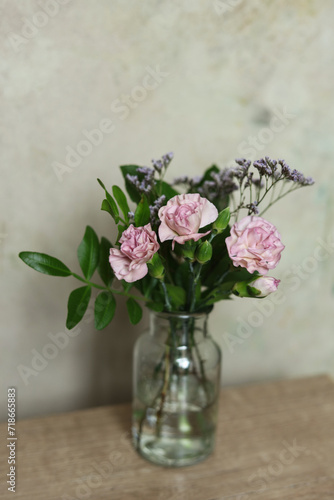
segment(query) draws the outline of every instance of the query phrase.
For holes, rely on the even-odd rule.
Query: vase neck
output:
[[[183,313],[185,314],[167,313],[151,313],[150,330],[151,335],[157,336],[162,339],[173,336],[172,337],[176,340],[178,344],[188,344],[190,337],[198,341],[207,335],[208,314],[191,314]]]

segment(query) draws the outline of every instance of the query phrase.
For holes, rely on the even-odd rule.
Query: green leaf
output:
[[[101,210],[104,211],[108,212],[113,218],[115,218],[114,216],[114,212],[113,212],[111,207],[109,203],[105,198],[102,202],[101,206]]]
[[[115,218],[116,225],[119,221],[119,211],[116,203],[112,196],[109,194],[107,190],[105,192],[107,200],[111,208],[113,215],[114,220]]]
[[[166,284],[167,292],[170,300],[173,306],[177,309],[186,304],[186,291],[182,288],[181,287],[170,284]]]
[[[78,248],[77,254],[81,269],[84,275],[88,279],[90,279],[97,267],[99,260],[99,243],[98,238],[94,230],[89,226],[87,226],[83,239],[80,244]]]
[[[30,267],[37,271],[47,275],[56,276],[60,276],[64,277],[69,276],[72,274],[68,267],[59,260],[46,254],[35,252],[24,251],[19,253],[19,258],[26,264]]]
[[[151,298],[154,290],[158,284],[158,280],[154,278],[147,276],[142,280],[141,281],[143,286],[142,287],[142,292],[145,298]],[[147,277],[147,282],[146,280]]]
[[[156,298],[156,290],[155,290],[158,284],[158,280],[154,278],[153,278],[148,274],[143,278],[131,284],[140,292],[141,296],[142,294],[145,298],[149,298],[152,299],[152,294],[154,294],[154,301]]]
[[[109,262],[110,248],[112,248],[112,245],[108,239],[102,236],[100,244],[100,252],[98,268],[98,272],[102,280],[106,286],[110,286],[113,280],[114,274]]]
[[[136,170],[140,167],[136,165],[125,165],[120,167],[123,176],[125,181],[125,185],[127,192],[129,196],[132,201],[138,204],[139,203],[141,199],[141,195],[137,190],[135,186],[127,179],[127,175],[137,175],[140,182],[144,178],[144,174],[136,172],[138,171]]]
[[[116,300],[111,292],[103,291],[97,297],[95,301],[94,313],[95,323],[95,327],[97,330],[101,330],[107,326],[112,320],[114,316],[116,308]]]
[[[119,221],[119,213],[117,205],[115,201],[105,187],[104,183],[99,179],[97,179],[97,180],[102,188],[104,189],[106,197],[106,200],[103,200],[101,208],[101,210],[107,211],[114,218],[116,225]]]
[[[126,303],[127,308],[131,324],[136,325],[142,318],[142,314],[143,314],[141,306],[132,298],[129,298]]]
[[[228,272],[228,271],[231,266],[231,262],[229,256],[225,255],[226,256],[222,256],[221,260],[215,261],[213,263],[213,258],[209,263],[208,268],[205,266],[202,270],[201,276],[202,278],[202,284],[207,287],[213,287],[216,283],[224,274]]]
[[[135,225],[136,227],[140,227],[144,226],[150,222],[150,210],[148,202],[146,197],[143,195],[140,202],[137,207],[137,208],[135,212]]]
[[[128,223],[129,219],[128,218],[128,214],[130,210],[127,199],[125,195],[121,189],[116,185],[115,184],[112,188],[113,194],[120,208],[123,213],[125,221]]]
[[[217,295],[213,298],[207,301],[205,301],[205,303],[200,305],[201,308],[205,307],[210,306],[222,300],[231,300],[231,298],[230,294],[225,292],[226,293],[224,293]]]
[[[68,301],[68,311],[66,323],[66,328],[70,329],[74,328],[82,319],[87,309],[91,295],[91,286],[85,286],[74,290],[70,295]]]
[[[170,199],[177,195],[181,194],[180,193],[174,189],[171,185],[164,181],[157,181],[156,186],[157,192],[162,195],[165,195],[166,197],[166,202]]]
[[[216,236],[215,237],[212,242],[213,253],[212,258],[208,265],[203,268],[203,272],[201,274],[202,282],[203,286],[212,287],[220,277],[229,269],[231,265],[231,261],[227,251],[225,240],[230,234],[230,230],[229,225],[224,231]]]
[[[204,292],[203,302],[205,305],[209,305],[213,304],[218,301],[228,299],[232,292],[232,289],[234,285],[234,282],[227,282],[220,286],[211,290]]]
[[[238,270],[227,273],[221,283],[230,282],[236,283],[239,282],[244,282],[248,283],[254,280],[259,274],[256,270],[253,274],[252,274],[248,272],[246,268],[239,267],[239,269]]]

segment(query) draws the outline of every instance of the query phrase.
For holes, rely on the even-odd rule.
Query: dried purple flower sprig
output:
[[[157,186],[158,182],[163,180],[165,174],[168,167],[174,156],[173,152],[169,152],[161,157],[159,160],[152,159],[153,168],[147,167],[138,167],[137,170],[138,175],[127,174],[126,178],[136,189],[140,195],[145,195],[151,204],[149,206],[151,217],[151,223],[152,227],[156,226],[160,223],[158,216],[159,209],[166,203],[166,196],[161,194],[161,193]],[[129,211],[128,216],[131,223],[134,223],[134,213]],[[158,178],[155,177],[157,173]]]
[[[248,209],[248,215],[253,214],[259,214],[259,205],[264,199],[268,192],[272,190],[272,196],[270,201],[266,208],[261,212],[261,215],[271,206],[277,201],[290,192],[302,187],[314,184],[314,180],[310,177],[306,177],[300,172],[295,169],[291,169],[283,159],[275,160],[267,156],[251,163],[251,161],[243,158],[239,158],[235,160],[237,165],[220,170],[218,172],[212,171],[210,177],[203,182],[203,176],[191,178],[185,176],[175,179],[173,183],[175,185],[183,184],[188,187],[188,192],[198,192],[201,196],[205,197],[210,201],[217,204],[219,200],[227,196],[231,197],[231,201],[234,202],[235,210],[232,212],[237,216],[240,209]],[[276,183],[283,181],[282,188],[279,194],[275,198],[275,193]],[[287,181],[292,181],[293,185],[288,190],[284,191]],[[238,205],[234,199],[234,193],[239,190],[239,200]],[[255,176],[256,172],[260,175]]]
[[[173,185],[178,185],[182,184],[188,187],[188,192],[198,192],[201,196],[206,197],[209,201],[213,202],[217,199],[221,199],[239,189],[238,186],[234,179],[235,170],[231,168],[224,168],[226,169],[211,173],[211,179],[203,181],[203,176],[198,176],[191,178],[185,176],[174,179]]]
[[[314,180],[310,177],[306,177],[300,172],[295,169],[292,170],[283,159],[274,160],[266,156],[266,157],[253,162],[253,166],[258,172],[260,176],[256,179],[251,179],[256,189],[256,205],[251,198],[249,205],[244,206],[240,206],[240,208],[248,208],[248,214],[255,214],[259,213],[258,206],[264,199],[268,193],[268,192],[272,190],[272,195],[270,201],[266,207],[262,210],[261,215],[271,207],[276,202],[291,192],[303,187],[314,184]],[[279,182],[282,182],[280,191],[277,195],[276,187]],[[286,189],[285,189],[291,182],[293,183]],[[251,196],[251,186],[250,188],[250,198]]]
[[[148,167],[140,167],[137,169],[138,173],[145,175],[140,181],[138,175],[133,175],[127,174],[126,179],[138,190],[139,194],[143,194],[148,195],[152,190],[155,184],[154,173],[155,175],[155,170]]]
[[[159,174],[161,174],[165,171],[166,171],[168,167],[174,156],[173,152],[170,152],[164,155],[163,155],[161,159],[157,160],[153,159],[151,160],[154,168]]]
[[[152,205],[150,205],[150,210],[151,222],[152,226],[156,226],[158,225],[160,221],[158,215],[159,209],[166,204],[166,197],[167,196],[163,195],[156,199]]]
[[[147,167],[140,167],[136,170],[140,174],[142,174],[140,179],[138,175],[127,174],[126,179],[135,187],[139,194],[143,194],[148,195],[153,191],[156,185],[157,180],[162,180],[171,161],[172,161],[174,154],[171,152],[163,155],[161,159],[157,160],[152,159],[153,168]],[[155,179],[155,173],[158,173],[160,179]]]

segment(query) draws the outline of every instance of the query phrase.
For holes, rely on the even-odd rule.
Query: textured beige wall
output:
[[[245,155],[253,159],[265,154],[286,159],[290,165],[316,178],[316,186],[299,192],[268,212],[267,217],[278,226],[287,249],[274,275],[282,279],[281,305],[260,301],[237,300],[216,306],[211,322],[211,331],[224,350],[223,382],[230,384],[334,371],[333,298],[333,159],[333,80],[334,14],[332,1],[206,0],[164,2],[49,0],[1,0],[0,117],[2,186],[0,220],[1,324],[1,419],[5,418],[6,386],[17,386],[20,418],[131,399],[131,355],[134,341],[148,321],[135,328],[129,326],[122,299],[119,303],[116,319],[106,331],[95,333],[90,314],[80,326],[77,337],[67,338],[68,344],[24,381],[17,371],[20,364],[31,368],[36,351],[41,353],[53,335],[64,331],[67,297],[76,283],[70,278],[48,278],[29,269],[16,257],[20,250],[37,250],[57,256],[77,271],[76,250],[87,224],[111,239],[114,234],[108,215],[99,211],[102,193],[95,179],[100,177],[108,184],[121,182],[118,165],[133,162],[149,164],[150,159],[171,150],[176,154],[170,169],[170,178],[183,173],[198,174],[213,161],[224,167],[233,158]],[[61,173],[59,164],[65,165],[68,148],[80,148],[85,132],[105,125],[106,118],[113,122],[112,130],[105,131],[101,143],[84,152]],[[319,238],[329,242],[327,250],[319,251]],[[133,93],[128,105],[119,102]],[[267,304],[266,310],[258,311],[258,303]],[[145,93],[137,86],[151,86]],[[155,71],[155,83],[148,75]]]

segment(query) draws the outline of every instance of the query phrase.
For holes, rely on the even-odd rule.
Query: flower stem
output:
[[[194,282],[194,267],[192,262],[190,260],[189,262],[189,271],[190,269],[189,278],[189,283],[187,295],[187,308],[190,312],[191,310],[191,306],[193,298],[192,298]]]
[[[160,404],[159,408],[157,412],[157,418],[156,435],[159,436],[161,432],[162,419],[163,409],[170,380],[170,347],[166,342],[165,351],[165,361],[164,382],[163,387],[160,396]]]
[[[258,199],[258,205],[262,202],[264,198],[268,193],[282,178],[283,177],[280,177],[274,181],[269,187],[268,189],[267,185],[268,187],[268,180],[266,177],[266,189],[264,193],[260,199]]]
[[[168,311],[172,311],[172,308],[168,294],[167,288],[165,283],[162,279],[161,282],[161,286],[162,286],[165,298],[165,302],[166,308]]]
[[[291,188],[287,191],[279,196],[274,200],[268,204],[266,208],[262,211],[260,215],[262,216],[271,206],[279,200],[281,199],[288,194],[302,187],[298,185],[297,187]]]
[[[147,302],[151,300],[148,298],[143,297],[127,293],[128,292],[121,291],[104,286],[93,283],[81,277],[75,273],[71,273],[73,277],[74,277],[80,281],[90,286],[101,290],[105,290],[118,295],[121,295],[138,300],[144,301]]]
[[[200,276],[203,265],[198,263],[196,275],[194,272],[193,284],[192,289],[192,297],[190,305],[190,312],[193,312],[195,307],[196,301],[196,290]]]

